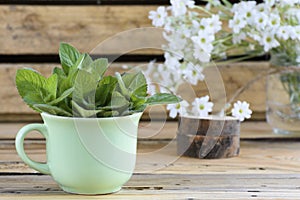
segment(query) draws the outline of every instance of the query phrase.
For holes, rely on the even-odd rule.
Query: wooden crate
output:
[[[53,67],[58,65],[58,57],[57,55],[59,43],[63,41],[68,42],[75,46],[82,52],[91,52],[98,44],[102,43],[105,48],[92,52],[103,55],[117,55],[124,52],[119,52],[119,46],[125,47],[122,49],[131,49],[132,45],[138,45],[143,42],[147,46],[159,46],[163,41],[161,34],[155,31],[156,34],[149,34],[145,38],[145,31],[130,33],[125,36],[115,37],[118,33],[138,28],[151,27],[151,22],[148,18],[148,11],[156,9],[160,1],[147,1],[147,5],[143,5],[146,1],[139,0],[135,1],[103,1],[104,5],[100,4],[96,1],[37,1],[13,1],[13,4],[3,3],[0,6],[0,73],[0,97],[1,95],[0,121],[33,121],[40,120],[39,116],[25,105],[17,93],[14,80],[16,69],[24,67],[34,67],[47,76]],[[246,82],[264,72],[268,69],[268,62],[264,61],[254,61],[223,66],[219,66],[226,90],[226,95],[229,99],[238,88],[243,86]],[[250,104],[254,112],[253,119],[264,119],[265,107],[265,80],[261,79],[248,88],[240,97],[241,100],[247,100]],[[130,52],[122,57],[121,61],[114,63],[110,69],[110,74],[117,70],[124,64],[144,65],[153,58],[162,58],[162,50],[149,49],[137,50]],[[207,94],[207,89],[205,83],[200,83],[195,89],[199,95]],[[115,38],[111,42],[102,42],[110,38]],[[29,3],[34,3],[39,5],[32,5]],[[168,3],[163,0],[162,4]],[[130,35],[132,39],[127,39]]]

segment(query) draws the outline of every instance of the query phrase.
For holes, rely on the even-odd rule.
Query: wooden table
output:
[[[14,137],[18,129],[25,124],[15,123],[0,124],[0,199],[88,199],[191,199],[300,199],[300,139],[296,136],[289,136],[285,137],[273,135],[266,122],[247,122],[242,124],[241,143],[241,152],[239,157],[229,159],[203,160],[176,156],[175,134],[177,126],[177,122],[169,122],[165,124],[160,122],[142,122],[140,126],[137,163],[135,172],[133,176],[120,192],[111,195],[93,196],[73,195],[65,193],[60,189],[50,176],[40,174],[26,166],[17,155],[14,146]],[[25,147],[31,158],[40,161],[45,161],[45,142],[39,135],[31,134],[27,140]]]

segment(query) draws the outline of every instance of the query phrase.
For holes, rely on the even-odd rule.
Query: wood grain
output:
[[[33,120],[40,120],[38,116],[27,116],[36,114],[24,104],[17,92],[15,85],[15,74],[17,69],[27,67],[31,67],[37,70],[47,77],[50,74],[52,70],[58,64],[40,64],[36,63],[34,64],[0,64],[0,97],[0,104],[5,106],[0,106],[0,121],[26,121],[26,116],[30,122],[30,117]],[[223,65],[218,68],[224,81],[224,87],[226,90],[227,100],[231,97],[238,88],[243,86],[252,79],[268,69],[268,63],[254,62],[246,62],[242,63],[238,63],[229,65]],[[257,113],[261,113],[265,112],[265,101],[266,97],[265,92],[265,79],[261,79],[249,87],[245,92],[240,95],[239,99],[248,101],[251,105],[252,110]],[[205,82],[200,82],[198,86],[193,88],[197,95],[200,96],[206,95],[210,92],[219,92],[216,90],[209,91]],[[166,117],[166,114],[162,107],[152,108],[152,117],[158,118],[162,118]],[[115,71],[125,71],[122,67],[125,63],[114,63],[110,68],[108,74],[114,74]],[[146,63],[126,63],[128,65],[144,67]],[[208,71],[211,69],[207,68],[205,69]]]
[[[162,40],[161,30],[150,32],[147,30],[135,31],[128,33],[128,30],[144,27],[151,27],[151,22],[148,18],[149,11],[157,8],[157,6],[32,6],[12,5],[10,6],[4,5],[0,7],[0,43],[2,44],[0,48],[0,54],[57,54],[59,43],[63,41],[71,43],[81,51],[88,52],[92,51],[96,46],[105,40],[110,39],[103,44],[104,46],[98,49],[100,53],[110,54],[117,53],[121,50],[128,49],[134,50],[137,45],[141,47],[153,46],[160,47]],[[139,53],[156,53],[161,54],[161,51],[151,50],[139,51]],[[127,33],[116,35],[116,34],[127,30]],[[113,36],[115,36],[113,40],[111,40]]]
[[[146,138],[139,139],[136,168],[133,176],[120,192],[111,195],[101,196],[101,199],[204,199],[290,199],[295,200],[300,198],[300,157],[299,140],[286,140],[282,138],[275,141],[272,134],[267,136],[273,140],[262,140],[258,138],[249,140],[241,140],[241,154],[237,157],[226,159],[199,159],[177,156],[176,151],[176,140],[172,139],[177,123],[173,122],[166,123],[166,128],[160,131],[166,135],[155,134],[152,129],[147,129],[149,122],[142,122],[141,126],[146,128],[139,133]],[[2,199],[82,199],[82,196],[64,193],[57,185],[50,176],[41,175],[23,163],[20,159],[15,150],[13,139],[10,134],[7,139],[0,139],[0,195]],[[45,141],[33,135],[25,141],[25,149],[31,159],[42,162],[46,160]],[[242,130],[242,134],[248,132],[253,133],[250,138],[261,134],[266,136],[269,129],[265,122],[247,122]],[[0,124],[1,133],[10,133],[24,124],[15,124]],[[84,199],[91,199],[100,198],[100,196],[84,196]],[[157,128],[161,129],[161,124],[153,121]],[[155,135],[147,139],[150,134]]]
[[[248,199],[252,198],[259,199],[298,199],[300,194],[299,186],[300,182],[300,177],[298,174],[288,175],[212,175],[188,175],[166,174],[162,175],[144,174],[135,174],[128,183],[124,186],[120,192],[114,194],[98,196],[98,198],[104,199],[193,199]],[[72,195],[63,193],[49,176],[40,176],[28,175],[26,176],[0,176],[0,187],[1,199],[40,199],[82,199],[82,195]],[[96,196],[84,196],[84,199],[93,199],[97,198]]]
[[[136,166],[135,173],[171,174],[292,174],[300,172],[300,157],[299,142],[295,141],[281,142],[249,141],[241,141],[241,151],[239,156],[237,157],[225,159],[200,159],[178,156],[176,153],[176,141],[163,141],[140,141],[138,145],[137,161]],[[36,171],[30,168],[22,162],[16,152],[12,141],[8,142],[2,141],[0,151],[0,173],[36,173]],[[46,161],[45,142],[40,142],[27,140],[25,144],[25,148],[28,155],[34,160],[41,162]]]
[[[154,120],[152,121],[144,121],[140,122],[139,127],[139,131],[138,136],[139,140],[172,140],[176,138],[176,135],[178,124],[176,121],[160,121]],[[242,140],[257,140],[255,139],[264,140],[272,140],[276,141],[285,140],[296,140],[300,139],[300,135],[295,134],[291,134],[283,135],[273,133],[271,127],[265,122],[243,122],[241,125],[241,134],[240,136]],[[16,134],[20,128],[24,126],[29,123],[0,123],[0,140],[9,140],[14,139]],[[27,136],[28,139],[40,139],[43,137],[35,131]]]

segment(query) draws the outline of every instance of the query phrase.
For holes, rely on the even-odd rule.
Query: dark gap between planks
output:
[[[23,54],[19,54],[17,55],[0,55],[0,63],[59,63],[59,56],[56,54],[45,54],[41,55]],[[90,55],[94,58],[92,59],[103,57],[108,58],[109,62],[148,62],[152,60],[154,60],[158,62],[163,62],[164,60],[164,56],[162,55],[141,55],[135,54],[137,55],[121,55],[123,56],[115,55]],[[253,58],[244,60],[245,61],[265,61],[269,60],[269,56],[267,55],[257,57]],[[230,59],[235,58],[239,58],[239,56],[234,56],[230,57],[227,57]]]
[[[9,0],[11,1],[4,0],[0,0],[0,4],[11,5],[170,5],[169,0],[129,0],[123,1],[125,0]],[[206,3],[205,1],[199,0],[195,0],[196,4],[199,5],[205,5]],[[232,3],[236,3],[241,1],[240,0],[228,0]],[[257,2],[262,2],[262,0],[257,0]]]

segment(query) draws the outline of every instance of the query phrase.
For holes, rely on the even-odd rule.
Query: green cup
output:
[[[63,190],[70,193],[83,194],[104,194],[116,192],[130,179],[135,168],[138,124],[142,113],[138,113],[122,117],[100,118],[73,118],[57,116],[41,113],[44,124],[30,124],[23,127],[17,134],[15,143],[17,152],[24,162],[34,169],[42,173],[51,175]],[[25,154],[23,143],[26,136],[29,132],[34,130],[39,131],[46,139],[47,163],[40,163],[32,160]]]

